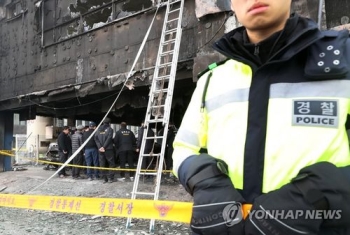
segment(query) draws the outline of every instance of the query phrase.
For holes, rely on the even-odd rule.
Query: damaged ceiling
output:
[[[73,3],[66,1],[47,1],[44,3],[45,15],[53,18],[45,22],[45,29],[52,31],[53,42],[61,41],[84,32],[89,31],[107,24],[115,20],[123,18],[152,7],[152,0],[127,0],[111,1],[89,0],[77,0]]]

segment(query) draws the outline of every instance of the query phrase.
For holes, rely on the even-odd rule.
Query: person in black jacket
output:
[[[72,152],[72,145],[70,137],[68,136],[69,132],[69,128],[68,126],[64,126],[63,129],[63,131],[59,134],[57,142],[58,142],[59,157],[60,161],[62,164],[66,162],[70,153]],[[68,176],[70,175],[66,174],[66,170],[64,167],[58,174],[60,178],[65,178],[63,177]]]
[[[137,147],[136,152],[139,153],[140,151],[141,146],[144,133],[147,131],[147,137],[154,136],[154,133],[152,129],[148,127],[148,128],[142,121],[141,126],[138,132]],[[144,150],[144,154],[149,154],[153,150],[154,144],[154,140],[150,139],[147,139],[145,145]],[[142,169],[146,169],[150,163],[151,159],[151,157],[144,157],[143,161],[142,162]]]
[[[82,136],[82,132],[84,128],[84,126],[80,125],[76,127],[76,130],[74,134],[73,134],[71,138],[72,144],[72,153],[74,154],[80,147],[83,143]],[[83,166],[83,155],[84,153],[82,149],[73,159],[73,165]],[[72,170],[72,175],[73,179],[77,179],[81,178],[80,173],[81,168],[79,167],[73,167]]]
[[[85,161],[87,166],[90,167],[90,166],[99,167],[99,156],[97,146],[94,137],[91,137],[87,143],[86,144],[84,148]],[[95,122],[89,122],[89,130],[84,132],[83,131],[83,136],[82,138],[84,143],[96,129],[96,125]],[[87,176],[90,181],[96,178],[96,179],[100,178],[98,169],[94,169],[88,168],[87,171]]]
[[[177,132],[177,128],[175,126],[172,122],[169,122],[168,129],[168,131],[166,139],[166,144],[164,156],[164,160],[166,165],[166,168],[167,170],[172,169],[173,163],[172,159],[173,147],[173,143]],[[163,136],[164,130],[164,128],[163,128],[158,132],[158,136]],[[162,141],[160,138],[159,142],[160,146],[162,145]]]
[[[120,167],[125,170],[126,161],[128,162],[129,168],[130,169],[134,169],[134,154],[133,147],[136,143],[136,139],[134,133],[130,130],[126,128],[127,124],[123,122],[122,121],[120,130],[117,131],[114,139],[114,143],[117,153],[118,156],[119,154],[120,163]],[[124,181],[125,179],[125,171],[122,170],[120,173],[121,178],[117,180]],[[133,179],[134,172],[130,171],[129,176],[130,176],[130,180],[134,180]]]
[[[110,121],[112,121],[108,118],[104,118],[103,125],[100,126],[97,132],[94,137],[99,153],[99,159],[100,167],[104,168],[107,167],[107,162],[109,168],[114,168],[116,167],[114,158],[113,137],[113,130],[110,126]],[[108,176],[107,175],[107,171],[105,170],[101,170],[102,175],[105,184],[107,182],[112,183],[114,179],[115,172],[114,170],[110,170]]]

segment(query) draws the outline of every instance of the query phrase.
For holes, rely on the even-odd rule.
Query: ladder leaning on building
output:
[[[164,157],[169,120],[171,109],[173,92],[175,83],[176,72],[179,52],[182,33],[182,29],[181,25],[184,5],[184,0],[168,0],[166,3],[166,9],[162,31],[152,83],[149,98],[146,115],[144,123],[147,128],[151,128],[153,126],[162,125],[164,129],[162,136],[147,136],[147,133],[144,133],[139,154],[139,159],[136,171],[134,184],[132,192],[131,199],[135,199],[139,196],[147,197],[148,196],[153,196],[154,200],[158,200],[163,166],[164,161]],[[152,187],[152,191],[139,191],[139,181],[141,175],[148,175],[155,176],[156,182],[155,188]],[[153,154],[153,150],[149,153],[144,153],[146,140],[151,140],[155,141],[162,139],[160,153]],[[146,158],[155,158],[157,162],[155,171],[146,171],[140,167],[142,167],[142,161],[146,161]],[[154,231],[155,220],[153,218],[150,222],[150,232]],[[128,217],[126,226],[130,227],[132,218]]]

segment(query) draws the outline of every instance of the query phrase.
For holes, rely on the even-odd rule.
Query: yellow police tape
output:
[[[0,150],[0,152],[4,152],[12,154],[16,151],[12,150]]]
[[[136,169],[120,168],[108,168],[98,167],[77,165],[71,164],[67,164],[67,166],[75,167],[79,168],[94,169],[102,170],[123,171],[136,171]],[[50,161],[42,160],[35,160],[32,158],[23,158],[22,156],[22,159],[27,160],[32,162],[36,162],[45,164],[56,165],[63,165],[62,163]],[[14,154],[10,154],[10,152],[14,152],[11,150],[7,150],[7,152],[3,151],[5,150],[0,150],[0,155],[4,155],[12,157],[16,157],[15,156]],[[156,172],[156,170],[152,170],[147,169],[143,170],[141,171],[143,172]],[[162,170],[163,173],[172,173],[172,170]]]
[[[139,199],[137,200],[114,198],[100,198],[78,197],[54,196],[30,195],[0,194],[0,207],[4,207],[28,209],[62,212],[80,214],[99,215],[103,216],[122,217],[126,217],[161,220],[178,222],[189,223],[191,218],[193,203],[188,202],[168,201],[143,200]]]
[[[67,164],[67,166],[75,167],[80,168],[96,169],[100,170],[104,170],[121,171],[136,171],[136,169],[118,168],[107,168],[99,167],[85,166],[79,165]],[[62,163],[46,161],[42,160],[38,160],[37,162],[54,165],[63,165]],[[150,170],[142,169],[141,172],[156,172],[156,170]],[[165,173],[169,173],[173,171],[171,170],[164,170],[161,172]]]
[[[12,153],[15,151],[9,150],[0,150],[0,155],[2,155],[14,157],[15,155]]]
[[[56,196],[28,195],[4,194],[0,194],[0,207],[20,208],[25,209],[40,210],[62,212],[78,214],[84,214],[117,217],[125,217],[160,220],[186,223],[190,223],[192,212],[193,203],[189,202],[145,200],[139,199],[135,200],[118,198],[100,198],[78,197]],[[245,219],[248,215],[251,209],[251,204],[243,204],[242,207],[243,218]]]

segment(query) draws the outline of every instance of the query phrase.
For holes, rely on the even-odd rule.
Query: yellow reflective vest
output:
[[[294,81],[294,76],[298,76],[300,70],[292,68],[280,69],[276,67],[269,68],[275,72],[270,78],[266,73],[261,76],[281,82],[271,82],[268,87],[269,95],[267,106],[266,123],[266,130],[264,134],[265,142],[249,142],[248,134],[261,135],[259,123],[254,123],[254,118],[259,119],[261,113],[250,110],[250,102],[249,97],[254,96],[249,92],[255,92],[260,89],[252,89],[253,70],[249,65],[230,58],[224,63],[210,70],[200,78],[174,142],[174,173],[176,174],[181,163],[190,156],[199,155],[200,149],[205,148],[209,155],[223,160],[228,164],[230,177],[233,184],[237,189],[243,189],[246,174],[254,175],[250,170],[262,172],[261,177],[257,176],[249,180],[262,180],[262,194],[277,189],[286,184],[303,168],[312,164],[323,161],[328,161],[339,167],[350,165],[349,143],[345,127],[346,120],[350,112],[350,78],[322,80],[309,80],[304,78]],[[246,153],[256,149],[264,149],[260,154],[261,162],[245,159],[251,157]],[[282,75],[291,77],[284,79],[279,79],[274,76]],[[254,75],[259,77],[259,73]],[[260,148],[262,144],[265,148]]]

